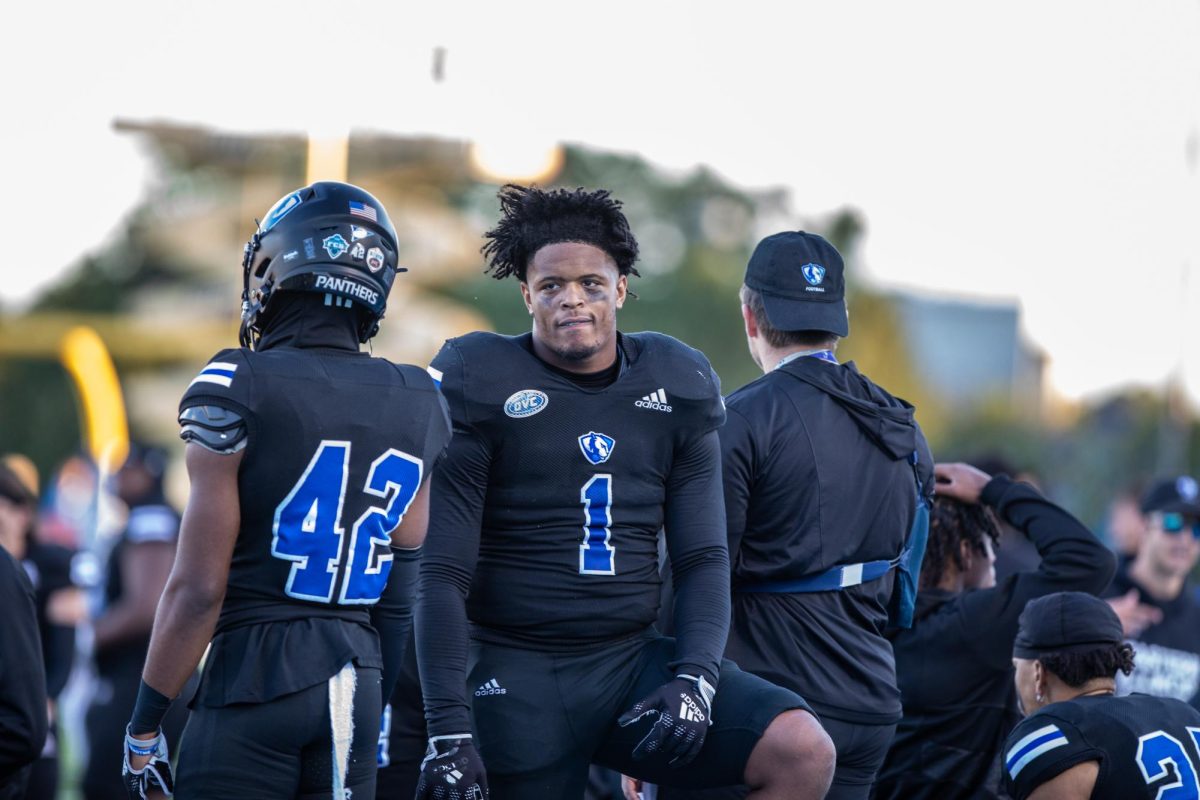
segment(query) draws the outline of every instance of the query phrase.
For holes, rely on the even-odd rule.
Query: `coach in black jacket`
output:
[[[1000,797],[1000,755],[1006,736],[1021,719],[1013,676],[1012,652],[1021,612],[1030,599],[1062,591],[1101,593],[1115,571],[1115,558],[1076,518],[1049,501],[1030,485],[988,475],[966,464],[939,464],[929,543],[913,629],[892,634],[904,713],[872,796],[878,800],[946,800]],[[1036,571],[1012,574],[997,585],[994,570],[997,527],[988,508],[1025,533],[1042,558]]]
[[[732,566],[733,615],[726,655],[744,669],[800,694],[814,707],[837,749],[837,767],[828,798],[865,798],[902,712],[891,649],[884,636],[898,571],[895,567],[918,512],[918,493],[931,490],[932,458],[909,404],[893,397],[833,354],[839,338],[849,334],[842,260],[836,250],[819,235],[789,231],[763,239],[750,258],[740,299],[751,354],[765,375],[727,397],[727,422],[720,432],[729,549]]]
[[[46,737],[48,723],[45,683],[33,588],[22,568],[4,549],[0,548],[0,646],[0,800],[15,800],[24,797],[29,765],[40,755]],[[9,501],[0,496],[0,505]]]

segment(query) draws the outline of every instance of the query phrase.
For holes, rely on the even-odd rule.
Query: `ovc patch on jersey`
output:
[[[1005,766],[1014,782],[1019,774],[1030,762],[1049,751],[1068,744],[1068,739],[1056,725],[1051,724],[1034,731],[1021,739],[1008,750],[1005,759]]]
[[[539,390],[525,389],[512,394],[506,401],[504,405],[505,414],[510,417],[519,418],[531,416],[540,412],[548,405],[548,396]]]
[[[215,383],[225,387],[230,387],[238,367],[236,363],[220,362],[210,362],[188,386],[203,382]]]
[[[587,460],[594,465],[598,465],[607,461],[610,457],[616,441],[611,437],[601,433],[591,431],[578,438],[580,449]]]

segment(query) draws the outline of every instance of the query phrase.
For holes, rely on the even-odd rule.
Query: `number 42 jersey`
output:
[[[1088,696],[1049,705],[1025,719],[1008,737],[1003,753],[1006,788],[1016,800],[1027,798],[1038,787],[1072,767],[1088,761],[1098,761],[1099,771],[1091,797],[1095,800],[1195,800],[1200,797],[1197,767],[1200,763],[1200,713],[1180,700],[1137,694],[1125,696]]]
[[[181,400],[180,411],[196,406],[219,406],[244,418],[249,436],[239,474],[240,527],[231,562],[226,594],[200,693],[201,703],[218,706],[236,702],[262,702],[324,681],[351,660],[363,667],[381,666],[377,639],[369,621],[369,609],[381,596],[391,568],[390,536],[451,436],[446,406],[432,378],[422,369],[348,351],[278,347],[259,352],[243,349],[221,351],[195,378]]]

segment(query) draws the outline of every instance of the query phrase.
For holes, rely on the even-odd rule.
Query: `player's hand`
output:
[[[642,789],[643,791],[643,781],[639,779],[622,774],[621,779],[622,794],[625,800],[643,800]]]
[[[161,796],[172,797],[174,785],[166,740],[160,731],[153,735],[140,734],[136,736],[129,733],[127,728],[124,750],[122,776],[130,800],[149,800]]]
[[[670,766],[682,766],[692,761],[701,750],[711,719],[711,702],[716,690],[702,677],[679,675],[638,702],[617,720],[620,727],[626,727],[646,718],[655,719],[650,730],[634,749],[632,755],[635,760],[641,760],[661,753],[669,757]]]
[[[1160,623],[1163,617],[1161,609],[1151,605],[1141,603],[1137,589],[1131,589],[1126,594],[1119,597],[1111,598],[1106,601],[1114,610],[1122,624],[1124,635],[1130,638],[1135,638],[1143,632],[1147,627]]]
[[[982,492],[992,476],[966,463],[939,463],[934,465],[935,482],[934,490],[937,495],[947,497],[971,504],[978,503]]]
[[[415,800],[486,800],[489,796],[485,768],[469,734],[431,737],[422,765]]]

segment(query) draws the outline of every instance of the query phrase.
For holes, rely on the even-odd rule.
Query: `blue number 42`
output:
[[[352,526],[350,541],[343,555],[341,519],[349,470],[351,442],[322,440],[307,467],[286,498],[276,507],[271,552],[274,557],[293,562],[285,589],[287,595],[298,599],[332,603],[340,574],[340,591],[336,602],[343,604],[372,604],[379,600],[391,569],[390,534],[399,525],[421,485],[423,466],[419,459],[391,448],[373,461],[363,491],[382,498],[386,505],[369,507]]]

